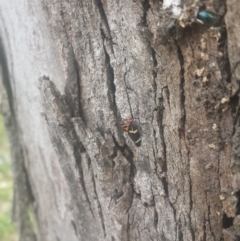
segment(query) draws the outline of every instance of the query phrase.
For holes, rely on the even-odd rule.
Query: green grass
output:
[[[12,224],[10,220],[11,206],[12,195],[13,183],[10,162],[10,155],[8,139],[4,128],[3,119],[1,115],[0,116],[0,241],[15,241],[17,236],[16,235],[16,231],[13,224]]]

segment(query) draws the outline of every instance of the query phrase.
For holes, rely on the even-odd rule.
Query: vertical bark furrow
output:
[[[205,217],[204,215],[203,226],[203,241],[207,241],[207,240],[206,237],[207,239],[206,228],[207,223]]]
[[[92,208],[92,204],[89,198],[89,197],[86,187],[84,180],[84,174],[82,164],[81,155],[79,153],[79,147],[75,147],[74,153],[75,153],[74,155],[76,159],[75,160],[76,162],[79,175],[79,180],[83,190],[83,192],[86,198],[87,202],[89,206],[89,208],[94,218],[94,214]]]
[[[129,86],[128,88],[126,80],[127,76],[127,75],[129,71],[130,70],[125,70],[124,75],[123,81],[124,81],[125,88],[127,99],[128,102],[131,115],[132,118],[134,118],[133,113],[132,107],[130,101],[129,92],[128,94]],[[126,66],[126,59],[124,59],[125,64]]]
[[[151,7],[149,1],[150,0],[144,0],[143,2],[142,0],[143,12],[142,21],[142,25],[147,27],[148,26],[147,19],[147,15],[148,11]]]
[[[106,36],[107,41],[109,41],[111,50],[112,52],[110,53],[114,54],[113,44],[112,39],[111,32],[108,21],[103,4],[101,0],[95,0],[95,3],[99,10],[100,15],[103,22],[103,26],[101,27],[105,30],[104,32]]]
[[[88,175],[88,173],[83,173],[82,163],[80,150],[79,148],[81,145],[75,132],[73,124],[70,118],[71,116],[68,109],[64,98],[58,91],[53,83],[48,78],[44,77],[40,79],[40,87],[45,114],[48,120],[49,124],[49,128],[50,136],[54,145],[55,149],[59,156],[60,165],[68,183],[71,195],[72,195],[71,199],[73,207],[73,214],[80,230],[82,236],[85,231],[90,228],[87,224],[82,222],[81,217],[82,213],[84,213],[89,221],[93,219],[95,215],[94,214],[92,204],[89,198],[85,183],[85,179],[84,175]],[[78,166],[78,172],[79,176],[77,177],[76,173],[74,170],[76,162]],[[90,216],[86,208],[86,203],[91,214]],[[77,181],[79,177],[80,185],[81,189],[79,191],[79,185]],[[84,195],[85,196],[81,195],[81,190]]]
[[[75,234],[78,238],[78,231],[75,223],[72,219],[71,222],[71,223],[74,229],[75,233]]]
[[[84,110],[84,108],[81,101],[81,82],[80,73],[80,69],[78,65],[78,63],[75,57],[75,54],[74,56],[74,61],[75,69],[77,77],[76,79],[77,83],[78,100],[79,118],[80,116],[83,121],[85,125],[86,124]],[[75,117],[77,117],[76,115]]]
[[[180,130],[179,131],[180,135],[183,134],[183,139],[185,136],[185,125],[186,119],[185,102],[185,89],[184,91],[185,85],[185,78],[184,61],[184,57],[181,50],[180,46],[176,43],[178,56],[179,61],[180,65],[180,71],[179,75],[180,83],[179,89],[180,87],[180,107],[181,111],[180,128],[179,126]]]
[[[212,228],[211,221],[211,217],[210,219],[211,215],[211,208],[209,204],[208,206],[208,221],[209,229],[214,241],[218,241],[216,239],[216,237]]]
[[[235,191],[235,195],[237,199],[236,208],[235,214],[238,215],[240,215],[240,188],[236,193]]]
[[[116,99],[115,95],[116,91],[116,87],[114,81],[114,70],[112,66],[111,67],[110,57],[108,53],[106,48],[105,47],[104,42],[106,41],[106,37],[105,34],[101,28],[101,34],[103,42],[103,47],[105,55],[105,59],[106,73],[108,88],[108,96],[110,104],[111,107],[114,114],[114,116],[119,117],[118,110],[116,103]]]
[[[167,176],[167,153],[167,149],[166,142],[164,136],[164,126],[163,121],[164,109],[163,109],[164,107],[160,107],[158,111],[159,112],[157,118],[158,123],[159,133],[161,144],[163,148],[162,149],[163,160],[162,161],[162,170],[164,174],[162,181],[164,189],[166,196],[170,195],[169,194],[168,189],[168,184],[166,174]],[[159,105],[161,106],[161,104]]]
[[[157,61],[155,52],[154,48],[151,47],[152,56],[153,62],[153,68],[152,72],[153,80],[153,87],[155,91],[154,94],[155,94],[154,98],[156,106],[160,105],[159,104],[157,98],[157,86],[156,82],[157,74],[158,74],[156,70],[157,66],[158,66],[158,62]]]
[[[104,235],[105,238],[107,234],[106,233],[105,223],[104,219],[104,215],[102,207],[102,205],[98,196],[97,187],[96,189],[96,184],[94,176],[94,174],[95,173],[91,172],[92,174],[91,178],[94,188],[94,193],[96,197],[98,210],[101,221],[103,231]]]
[[[189,156],[190,154],[188,150],[187,155],[188,166],[189,174],[188,172],[189,182],[189,212],[188,216],[189,220],[189,229],[191,233],[192,239],[193,240],[195,240],[195,235],[194,224],[194,220],[192,220],[192,216],[191,216],[193,209],[193,193],[192,180],[190,172],[191,172],[190,167],[190,156]]]
[[[7,59],[1,35],[0,36],[0,70],[0,74],[3,84],[4,85],[8,100],[8,104],[10,109],[12,118],[17,118],[15,117],[14,104],[14,100],[12,88],[11,84],[11,80],[9,75],[9,71],[7,63]]]

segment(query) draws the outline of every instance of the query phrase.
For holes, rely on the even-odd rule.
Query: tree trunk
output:
[[[102,0],[43,1],[9,0],[0,2],[0,32],[1,36],[0,51],[1,75],[1,107],[11,142],[15,186],[14,191],[13,217],[18,226],[19,240],[66,241],[126,241],[165,241],[182,240],[187,241],[240,240],[240,121],[239,116],[240,40],[240,6],[237,0],[222,1],[216,0],[198,2],[186,0],[179,4],[178,1],[128,0],[114,1]],[[205,9],[225,17],[213,28],[206,24],[198,24],[196,20],[197,12]],[[141,135],[141,146],[136,146],[137,133],[125,132],[120,123],[123,119],[126,130],[135,131]]]

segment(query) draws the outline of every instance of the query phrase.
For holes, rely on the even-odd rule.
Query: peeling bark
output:
[[[19,240],[42,240],[47,241],[72,240],[136,241],[143,240],[167,241],[178,240],[239,240],[240,216],[239,121],[239,34],[238,1],[183,1],[178,5],[173,1],[108,1],[104,0],[84,1],[31,1],[19,0],[18,8],[12,0],[7,3],[0,3],[1,15],[0,24],[1,108],[9,134],[11,143],[15,186],[14,191],[14,220],[19,226]],[[120,126],[120,120],[134,118],[142,137],[142,145],[138,148]],[[198,11],[204,9],[220,15],[221,22],[213,28],[197,23],[196,18]],[[30,222],[29,211],[34,215],[34,224]]]

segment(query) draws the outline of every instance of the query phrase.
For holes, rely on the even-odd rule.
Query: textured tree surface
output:
[[[222,1],[218,0],[204,1],[183,0],[177,7],[178,1],[136,0],[91,0],[52,1],[46,0],[9,0],[0,2],[0,29],[1,111],[4,115],[12,147],[13,170],[15,182],[13,208],[13,218],[18,226],[19,240],[24,241],[136,241],[181,241],[229,241],[240,240],[240,118],[239,114],[240,46],[240,6],[237,0]],[[120,125],[120,120],[133,118],[142,136],[142,144],[138,148]],[[223,17],[215,28],[197,23],[196,16],[200,9],[206,9]]]

